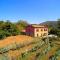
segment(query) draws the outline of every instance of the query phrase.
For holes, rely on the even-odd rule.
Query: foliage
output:
[[[45,39],[42,40],[41,38],[35,38],[35,39],[33,39],[33,40],[28,42],[27,41],[22,43],[17,43],[17,42],[15,42],[5,47],[2,48],[0,48],[0,55],[3,55],[2,58],[4,58],[4,54],[8,54],[7,56],[5,56],[5,58],[9,56],[9,58],[11,58],[12,60],[15,60],[16,59],[16,60],[35,60],[36,59],[36,60],[40,60],[41,59],[41,60],[45,60],[43,59],[44,57],[47,57],[45,55],[47,55],[51,49],[51,47],[48,46],[48,44],[45,44],[45,42],[43,40],[45,40]],[[54,56],[50,57],[50,59],[53,59],[54,58]],[[10,54],[12,54],[12,55],[9,55],[10,50],[12,53],[10,53]],[[27,47],[31,46],[30,48]],[[54,47],[52,47],[54,49]],[[18,53],[16,54],[16,52]],[[15,56],[14,54],[16,54]],[[19,54],[18,56],[17,54]],[[34,57],[35,59],[33,59]],[[1,59],[1,56],[0,56]],[[56,39],[54,38],[54,39]],[[20,50],[20,49],[22,49]],[[23,50],[21,51],[21,50]],[[20,53],[22,53],[20,54]],[[52,38],[51,38],[52,39]],[[52,41],[53,42],[53,41]],[[18,51],[18,52],[17,51]],[[59,53],[59,52],[58,52]],[[42,58],[43,57],[43,58]],[[32,58],[32,59],[31,58]],[[3,59],[4,60],[4,59]],[[7,60],[7,59],[6,60]]]
[[[26,28],[27,24],[28,25],[27,21],[21,20],[16,23],[16,24],[20,31],[21,31]]]
[[[53,34],[57,35],[58,34],[58,30],[55,28],[51,28],[51,30],[50,30],[49,34]]]
[[[57,22],[58,23],[58,27],[60,30],[60,20],[59,18]]]
[[[13,23],[8,20],[6,22],[2,21],[0,21],[0,39],[2,39],[9,36],[13,36],[21,34],[23,33],[21,33],[24,28],[25,30],[25,27],[29,24],[25,21],[21,21],[23,20],[16,22],[18,23]]]
[[[7,54],[3,54],[1,55],[0,56],[0,60],[9,60],[9,56],[8,58]]]
[[[56,23],[57,27],[49,26],[48,25],[49,30],[49,34],[53,34],[59,36],[60,36],[60,19],[57,20],[57,25]]]
[[[0,30],[0,39],[2,39],[6,37],[5,32],[6,31]]]

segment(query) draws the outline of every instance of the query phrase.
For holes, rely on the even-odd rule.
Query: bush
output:
[[[0,54],[8,52],[10,50],[6,47],[2,47],[4,48],[0,48]]]
[[[0,56],[0,60],[9,60],[9,58],[7,54],[1,54]]]
[[[5,34],[5,32],[1,30],[0,31],[0,39],[2,39],[6,37]]]
[[[50,42],[55,41],[59,41],[59,38],[57,37],[49,37],[49,40]]]

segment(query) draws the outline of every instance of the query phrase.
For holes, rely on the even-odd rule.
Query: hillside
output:
[[[58,42],[60,42],[59,40],[57,40],[55,41],[55,38],[54,39],[52,37],[53,41],[50,41],[50,45],[45,40],[47,40],[47,39],[42,39],[42,38],[33,38],[34,37],[26,36],[26,35],[17,35],[17,36],[10,36],[10,37],[8,37],[0,41],[0,60],[52,60],[53,57],[54,59],[57,58],[57,56],[56,57],[54,57],[56,53],[58,53],[58,58],[60,57],[59,55],[60,53],[58,53],[60,49],[60,43],[58,43]],[[51,39],[48,39],[51,40]],[[56,43],[57,42],[57,43]],[[58,59],[57,60],[58,60]]]
[[[24,35],[18,35],[16,36],[12,36],[4,38],[6,39],[0,40],[0,47],[2,47],[15,43],[22,43],[27,41],[31,41],[32,39],[32,37]]]
[[[44,22],[40,23],[40,24],[45,25],[56,27],[57,27],[57,21],[48,21]]]

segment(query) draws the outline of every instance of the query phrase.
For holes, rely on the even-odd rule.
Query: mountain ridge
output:
[[[40,23],[42,25],[46,25],[54,27],[57,27],[57,21],[48,21]]]

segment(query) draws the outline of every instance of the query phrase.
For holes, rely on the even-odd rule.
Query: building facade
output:
[[[48,27],[43,25],[32,24],[34,25],[30,25],[26,27],[26,35],[32,36],[35,37],[44,37],[48,36]]]

